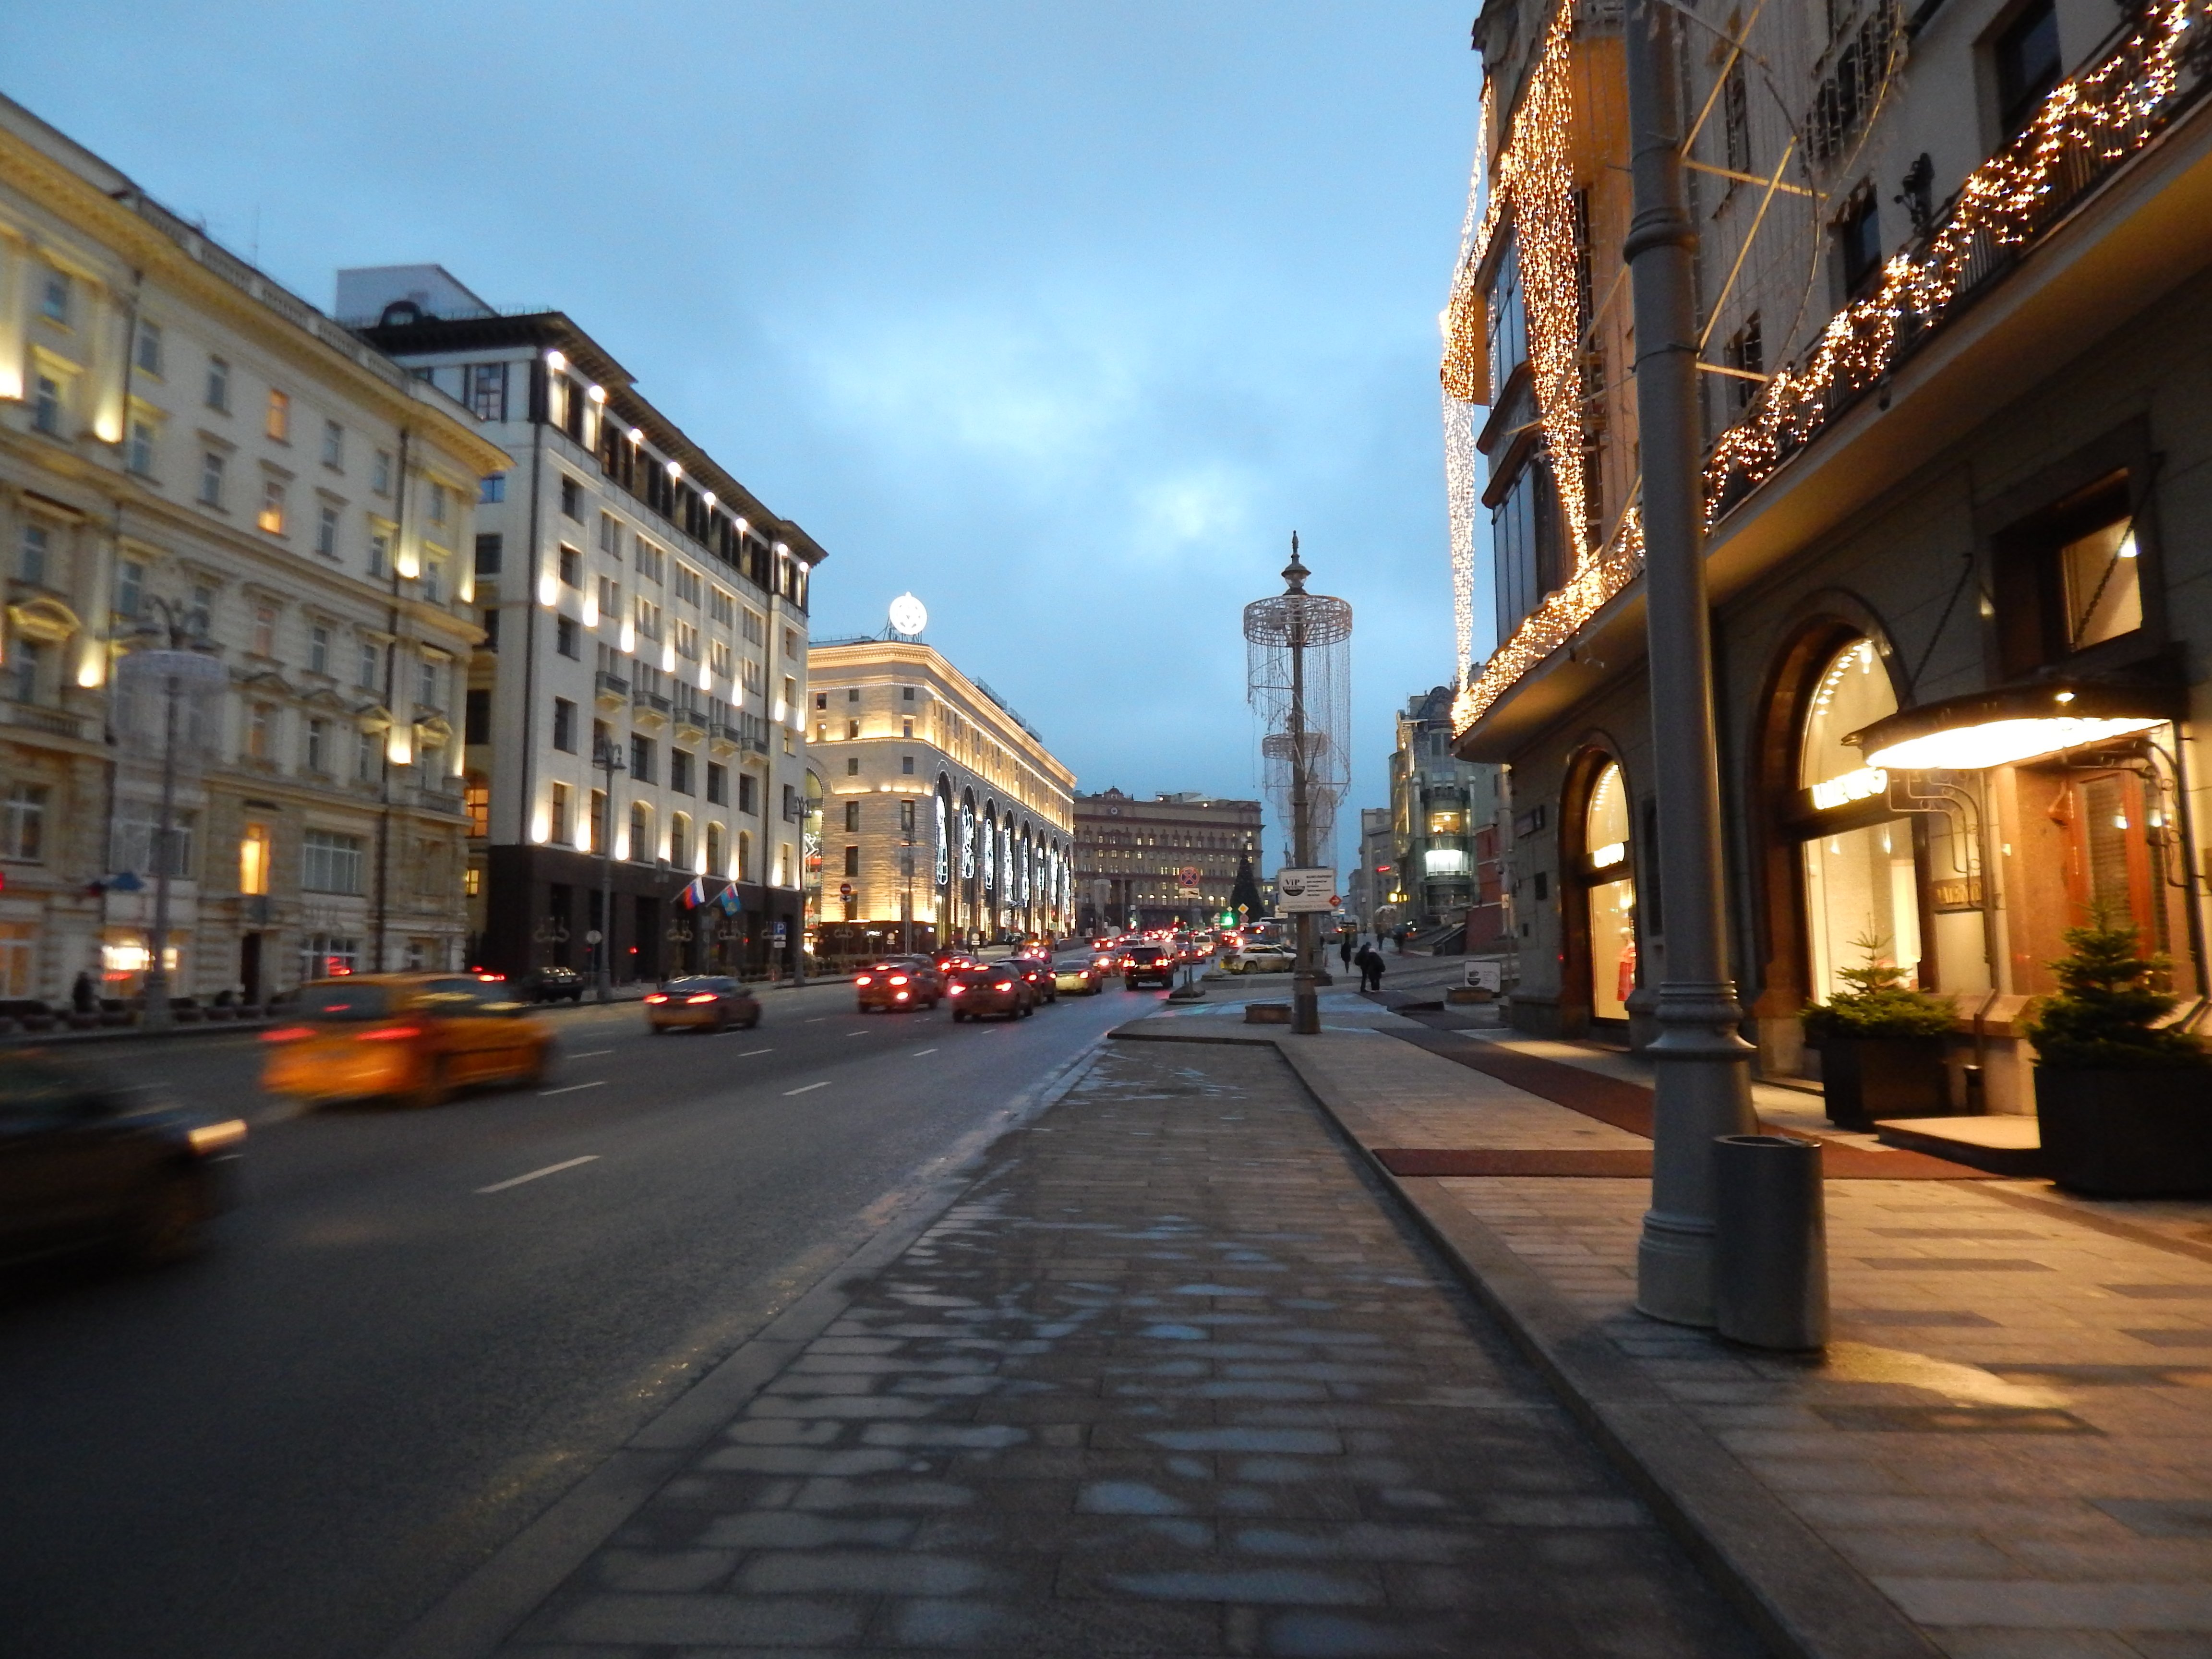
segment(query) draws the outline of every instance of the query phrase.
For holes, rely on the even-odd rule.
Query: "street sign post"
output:
[[[1334,908],[1336,872],[1331,867],[1285,867],[1278,872],[1275,880],[1277,908],[1285,915],[1308,913],[1327,913]]]

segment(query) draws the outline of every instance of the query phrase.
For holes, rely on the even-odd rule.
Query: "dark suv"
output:
[[[1173,988],[1176,972],[1176,957],[1171,950],[1159,944],[1146,942],[1128,945],[1123,952],[1123,976],[1126,988],[1133,989],[1146,982],[1164,988]]]
[[[525,972],[512,982],[520,997],[534,1003],[552,1003],[565,1000],[573,1004],[580,1004],[587,982],[584,975],[574,968],[549,965]]]

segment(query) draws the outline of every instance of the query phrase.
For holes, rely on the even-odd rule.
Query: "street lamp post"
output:
[[[601,896],[599,939],[595,949],[594,992],[596,1002],[608,1005],[612,1000],[611,959],[614,939],[613,915],[613,843],[616,818],[614,781],[617,774],[626,771],[626,762],[617,743],[605,735],[595,743],[594,763],[606,777],[599,833],[601,861]]]
[[[179,603],[153,596],[145,601],[161,618],[141,626],[140,635],[161,643],[125,659],[134,691],[141,681],[158,680],[162,699],[158,817],[150,855],[155,878],[154,914],[149,933],[149,958],[143,982],[143,1024],[149,1029],[166,1029],[173,1023],[167,959],[171,920],[172,860],[178,775],[179,724],[183,700],[190,691],[224,679],[222,665],[204,653],[206,642],[196,626],[197,614]],[[142,706],[131,710],[134,726],[145,717]]]
[[[1625,33],[1632,144],[1632,219],[1624,249],[1632,282],[1654,766],[1658,805],[1657,866],[1665,901],[1665,945],[1656,1011],[1653,1190],[1639,1244],[1637,1307],[1653,1317],[1692,1326],[1713,1323],[1714,1138],[1756,1129],[1748,1090],[1749,1047],[1736,1031],[1742,1016],[1725,963],[1723,874],[1699,459],[1696,327],[1692,284],[1696,234],[1684,197],[1675,21],[1669,0],[1632,0]]]

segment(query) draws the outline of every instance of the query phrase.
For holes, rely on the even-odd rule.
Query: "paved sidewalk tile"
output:
[[[1272,1048],[1119,1044],[1060,1104],[1002,1143],[976,1188],[856,1300],[522,1627],[502,1651],[515,1656],[962,1651],[1026,1656],[1449,1655],[1730,1658],[1761,1650],[1439,1262],[1407,1234]]]
[[[2135,1655],[2151,1659],[2212,1659],[2212,1266],[2188,1242],[2212,1240],[2212,1206],[2156,1205],[2137,1226],[2125,1206],[2085,1206],[2039,1182],[1830,1181],[1826,1192],[1835,1340],[1820,1362],[1761,1355],[1634,1315],[1635,1257],[1648,1181],[1541,1177],[1446,1177],[1431,1183],[1503,1243],[1946,1651],[1960,1656]],[[1407,1045],[1418,1109],[1457,1148],[1553,1144],[1528,1134],[1539,1102],[1474,1073],[1452,1107],[1431,1055]],[[1398,1066],[1376,1066],[1365,1039],[1300,1048],[1300,1064],[1368,1120],[1372,1143],[1400,1145]]]

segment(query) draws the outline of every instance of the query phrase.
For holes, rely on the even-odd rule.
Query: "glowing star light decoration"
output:
[[[927,611],[922,602],[909,592],[902,593],[890,603],[888,611],[888,620],[892,631],[910,638],[921,635],[927,623]]]

